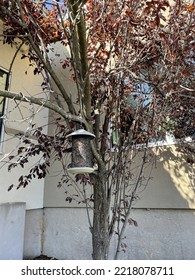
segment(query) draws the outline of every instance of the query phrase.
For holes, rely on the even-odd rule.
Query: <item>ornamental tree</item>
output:
[[[47,94],[45,99],[28,96],[24,94],[0,90],[0,96],[31,104],[36,104],[47,108],[55,113],[55,135],[47,135],[42,132],[41,128],[31,124],[28,134],[21,136],[22,145],[15,155],[10,155],[9,171],[19,165],[23,167],[29,158],[42,154],[43,161],[31,169],[28,175],[19,177],[17,188],[27,187],[34,177],[45,178],[53,158],[61,162],[63,172],[58,185],[66,188],[68,184],[75,185],[83,199],[79,200],[78,195],[66,193],[66,199],[70,202],[74,199],[86,204],[86,210],[93,210],[93,220],[89,221],[93,247],[93,259],[108,259],[110,242],[114,233],[118,235],[115,259],[119,251],[125,247],[123,240],[125,227],[129,224],[138,225],[130,216],[132,205],[136,202],[138,189],[150,179],[144,176],[144,166],[151,162],[150,142],[155,140],[162,141],[168,132],[180,140],[188,136],[193,138],[194,132],[194,50],[194,15],[195,7],[192,1],[188,1],[125,0],[121,1],[105,0],[66,0],[60,1],[0,0],[0,16],[4,23],[4,31],[2,35],[4,44],[17,45],[17,54],[23,59],[29,60],[29,65],[34,68],[34,74],[43,76],[42,88]],[[96,136],[91,142],[91,148],[95,170],[92,174],[76,174],[74,179],[67,173],[68,165],[66,159],[71,151],[71,144],[66,135],[82,127]],[[57,74],[51,54],[57,45],[64,50],[64,55],[60,57],[59,64],[75,83],[75,93],[70,92]],[[141,148],[142,158],[135,174],[134,158]],[[88,196],[85,192],[85,184],[91,184],[94,192]],[[27,54],[21,55],[19,50],[24,43],[28,48]],[[36,145],[28,135],[32,135],[37,141]],[[14,183],[9,189],[15,187]]]

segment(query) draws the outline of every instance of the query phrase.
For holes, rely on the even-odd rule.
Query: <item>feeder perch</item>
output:
[[[90,140],[94,139],[95,135],[83,129],[79,129],[70,134],[69,134],[65,137],[69,138],[72,137],[72,148],[71,163],[69,166],[68,170],[69,172],[74,174],[74,173],[78,174],[91,173],[94,171],[93,164],[93,157],[91,149]]]

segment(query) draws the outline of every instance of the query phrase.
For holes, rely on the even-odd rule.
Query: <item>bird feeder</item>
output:
[[[70,134],[69,134],[65,137],[70,138],[72,138],[72,148],[71,163],[68,168],[67,170],[71,173],[82,174],[87,173],[91,173],[94,171],[93,164],[93,157],[91,148],[90,141],[95,138],[95,135],[83,129],[79,129]]]

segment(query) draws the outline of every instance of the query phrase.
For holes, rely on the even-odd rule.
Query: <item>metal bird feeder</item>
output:
[[[91,140],[95,138],[95,135],[83,129],[79,129],[70,134],[69,134],[65,137],[69,138],[72,137],[72,148],[71,163],[68,168],[69,172],[74,174],[74,173],[78,174],[91,173],[94,171],[93,164],[93,157],[91,148],[90,141]]]

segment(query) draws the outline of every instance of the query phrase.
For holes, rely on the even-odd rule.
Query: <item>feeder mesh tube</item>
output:
[[[88,167],[92,168],[93,166],[93,158],[91,149],[90,140],[88,137],[74,137],[72,140],[72,160],[71,167]]]

